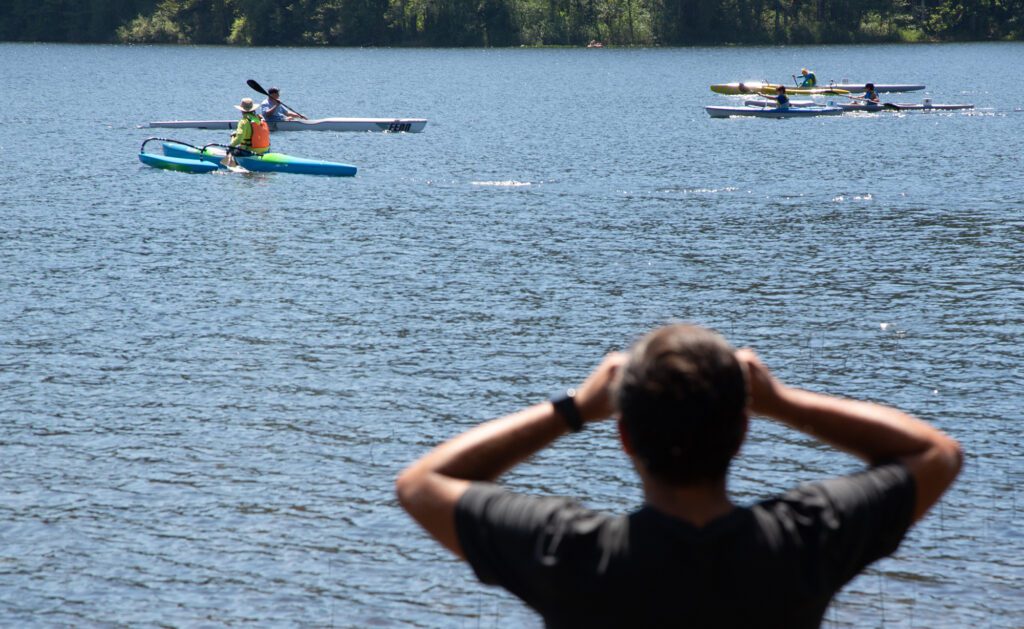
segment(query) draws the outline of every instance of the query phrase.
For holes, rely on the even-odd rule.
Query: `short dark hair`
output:
[[[732,347],[717,333],[695,325],[679,324],[659,328],[646,335],[632,348],[629,359],[622,371],[615,392],[615,402],[622,422],[635,454],[650,474],[673,485],[685,485],[722,479],[727,474],[730,462],[739,450],[746,431],[747,390],[744,373]]]

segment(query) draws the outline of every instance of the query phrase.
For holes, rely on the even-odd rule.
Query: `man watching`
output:
[[[795,389],[777,381],[751,350],[734,351],[720,335],[694,325],[671,325],[650,332],[626,354],[611,353],[575,392],[481,425],[438,446],[401,473],[396,484],[400,504],[438,541],[470,564],[483,583],[502,585],[540,613],[550,627],[818,627],[834,593],[872,562],[893,553],[911,525],[937,501],[959,472],[962,456],[957,442],[929,425],[894,408]],[[501,474],[568,433],[608,418],[615,418],[623,450],[631,459],[644,491],[645,505],[629,515],[611,515],[588,510],[567,499],[519,495],[492,484]],[[869,468],[855,474],[808,484],[749,506],[734,505],[727,493],[728,468],[743,443],[751,415],[766,417],[864,459]]]

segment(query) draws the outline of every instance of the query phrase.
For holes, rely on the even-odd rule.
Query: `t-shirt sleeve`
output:
[[[915,500],[915,486],[913,477],[906,467],[897,462],[874,467],[856,474],[812,484],[794,491],[801,493],[804,507],[817,512],[816,526],[819,567],[821,576],[835,588],[841,587],[872,562],[895,552],[911,525]]]
[[[457,536],[464,554],[479,579],[484,583],[503,586],[543,613],[551,594],[562,581],[571,563],[569,556],[578,554],[570,540],[599,526],[600,516],[567,499],[518,495],[491,483],[473,483],[457,503],[455,514]]]

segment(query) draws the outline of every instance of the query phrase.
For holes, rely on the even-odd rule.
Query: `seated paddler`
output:
[[[271,87],[267,92],[267,99],[260,103],[259,112],[267,122],[277,122],[289,120],[306,119],[305,116],[291,110],[280,101],[280,89],[276,87]]]
[[[812,88],[817,85],[816,76],[813,71],[809,70],[806,68],[801,68],[801,77],[797,87],[802,88]]]
[[[867,101],[869,104],[873,104],[878,105],[880,102],[880,98],[878,93],[875,87],[874,83],[867,83],[865,86],[865,90],[863,100]]]
[[[257,107],[251,98],[243,98],[239,105],[234,106],[242,112],[242,117],[239,121],[235,131],[231,137],[230,146],[237,149],[241,149],[256,154],[262,154],[268,152],[270,147],[270,135],[269,128],[266,122],[256,111]]]
[[[790,105],[790,102],[786,93],[786,87],[782,85],[776,87],[776,95],[763,95],[767,99],[776,101],[778,109],[789,109]]]

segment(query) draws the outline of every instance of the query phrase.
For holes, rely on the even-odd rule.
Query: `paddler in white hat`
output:
[[[266,122],[256,111],[257,107],[251,98],[242,98],[239,105],[234,107],[242,112],[242,117],[231,137],[230,146],[256,154],[266,153],[270,147],[270,137],[269,128]]]

